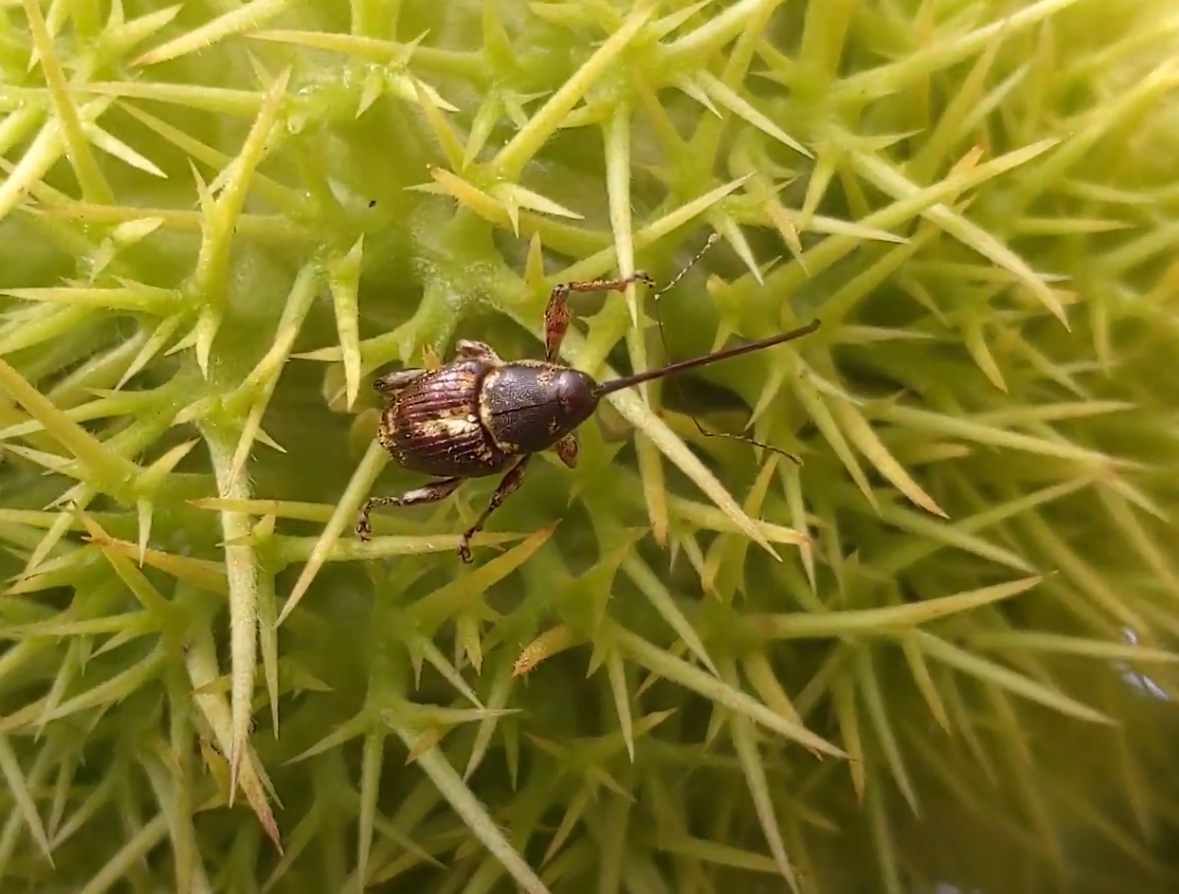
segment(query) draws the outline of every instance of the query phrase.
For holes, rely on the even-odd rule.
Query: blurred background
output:
[[[196,0],[10,0],[0,5],[0,883],[2,891],[713,894],[717,892],[1173,892],[1179,882],[1175,678],[1179,569],[1175,559],[1179,154],[1179,12],[1163,0],[535,0]],[[377,374],[450,361],[457,338],[484,340],[506,359],[543,357],[543,308],[553,285],[644,270],[666,284],[715,232],[721,240],[657,305],[647,287],[578,296],[561,361],[603,380],[822,320],[805,339],[615,395],[580,431],[577,469],[542,454],[462,565],[457,538],[488,502],[498,479],[474,479],[437,504],[378,511],[367,545],[351,531],[362,501],[422,485],[376,444]]]

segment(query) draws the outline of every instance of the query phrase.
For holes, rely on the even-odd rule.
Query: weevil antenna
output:
[[[653,293],[652,298],[657,304],[659,298],[674,288],[709,250],[719,241],[720,235],[714,232],[708,238],[705,244],[673,278],[665,285]]]
[[[819,327],[820,321],[816,319],[807,325],[754,342],[688,360],[670,364],[660,368],[614,379],[599,386],[595,394],[599,397],[645,382],[665,378],[688,370],[767,348],[807,335]],[[665,357],[670,354],[658,305],[659,298],[674,288],[695,265],[720,239],[720,235],[714,232],[709,237],[705,244],[668,283],[653,293],[652,298],[655,304],[655,316]],[[742,441],[778,454],[799,465],[803,463],[800,457],[773,446],[744,436],[706,431],[693,414],[688,413],[700,434],[705,437],[723,437]]]

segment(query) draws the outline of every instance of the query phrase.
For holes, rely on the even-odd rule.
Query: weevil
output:
[[[576,293],[625,290],[632,283],[655,284],[647,272],[637,271],[625,277],[558,284],[551,291],[544,315],[545,359],[503,360],[487,343],[471,340],[457,341],[455,360],[435,369],[408,368],[379,377],[372,387],[386,399],[377,434],[378,442],[405,469],[435,477],[433,481],[399,495],[370,497],[360,510],[355,529],[362,541],[371,537],[370,514],[376,508],[389,505],[408,506],[436,502],[448,497],[466,480],[504,474],[485,509],[462,536],[458,553],[464,563],[472,562],[470,541],[485,525],[490,515],[521,486],[530,460],[536,454],[551,449],[566,467],[575,469],[579,453],[575,430],[593,415],[603,397],[626,388],[778,345],[811,333],[820,326],[817,319],[801,327],[738,346],[599,383],[585,373],[556,362],[570,320],[569,295]],[[716,235],[655,297],[672,287],[716,240]]]

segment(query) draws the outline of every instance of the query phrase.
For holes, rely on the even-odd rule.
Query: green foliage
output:
[[[13,0],[0,5],[0,576],[0,878],[5,891],[577,892],[856,891],[1173,891],[1177,885],[1174,711],[1179,566],[1173,558],[1179,355],[1175,15],[1168,0],[703,0],[247,0]],[[714,231],[723,242],[654,306],[643,290],[581,298],[563,360],[603,378],[821,319],[812,337],[623,394],[582,430],[578,469],[539,459],[476,544],[476,565],[459,564],[458,534],[486,503],[495,480],[468,483],[442,504],[377,514],[368,544],[350,531],[362,500],[421,480],[392,466],[375,442],[375,370],[449,356],[456,337],[484,339],[506,357],[539,355],[543,304],[554,283],[644,269],[665,283]],[[701,437],[689,409],[714,431],[742,432],[803,457],[801,467],[732,439]]]

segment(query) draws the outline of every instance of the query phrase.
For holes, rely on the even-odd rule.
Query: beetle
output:
[[[462,536],[458,553],[463,562],[471,563],[470,539],[483,528],[489,517],[521,484],[532,455],[551,449],[568,469],[576,468],[579,447],[574,430],[593,415],[603,397],[629,387],[781,344],[813,332],[821,323],[816,319],[801,327],[738,346],[599,383],[585,373],[556,362],[570,319],[568,300],[572,293],[625,290],[631,283],[655,284],[643,270],[618,278],[556,284],[551,291],[544,315],[546,358],[505,361],[488,344],[473,340],[458,340],[455,359],[435,369],[408,368],[376,378],[373,388],[386,399],[376,435],[380,444],[403,468],[435,477],[433,481],[399,495],[370,497],[360,509],[354,532],[364,541],[371,537],[370,513],[386,505],[407,506],[438,502],[453,493],[464,481],[505,473],[486,508]],[[715,233],[707,244],[659,294],[674,286],[716,239]]]

